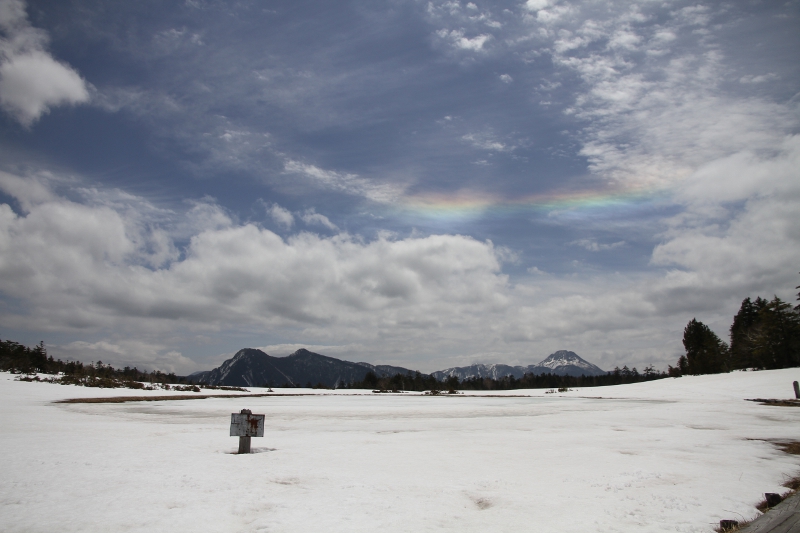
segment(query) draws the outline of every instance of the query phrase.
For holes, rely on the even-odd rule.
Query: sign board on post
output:
[[[238,453],[250,453],[250,445],[251,437],[263,437],[264,433],[265,414],[252,414],[249,409],[244,409],[239,413],[233,413],[231,416],[230,436],[239,436],[239,448]]]

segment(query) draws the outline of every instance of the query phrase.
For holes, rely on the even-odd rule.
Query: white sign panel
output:
[[[251,414],[233,413],[231,416],[230,436],[251,437],[264,437],[264,432],[265,414]]]

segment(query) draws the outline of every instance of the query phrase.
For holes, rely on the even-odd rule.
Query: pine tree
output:
[[[739,312],[734,317],[730,330],[731,367],[736,369],[757,368],[762,367],[753,351],[753,341],[759,321],[759,313],[768,303],[759,297],[753,303],[749,297],[742,301]]]
[[[712,331],[702,322],[692,319],[685,328],[683,342],[686,352],[688,374],[696,375],[726,372],[729,368],[729,350],[727,345]]]
[[[776,296],[771,301],[765,304],[758,314],[758,321],[752,332],[751,338],[752,352],[760,368],[772,369],[792,367],[800,365],[800,313]]]

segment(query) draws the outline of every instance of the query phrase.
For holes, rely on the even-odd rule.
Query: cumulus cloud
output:
[[[55,347],[55,355],[184,372],[197,369],[173,343],[177,331],[266,331],[290,340],[292,347],[320,346],[318,351],[361,360],[401,363],[427,370],[486,353],[509,362],[531,363],[564,346],[599,353],[611,364],[624,356],[627,363],[673,362],[674,350],[663,344],[679,338],[688,313],[704,310],[714,318],[731,281],[744,291],[771,284],[782,274],[776,265],[800,261],[799,246],[786,246],[776,255],[780,243],[797,242],[791,200],[785,199],[779,225],[775,225],[774,204],[753,203],[726,232],[679,221],[654,254],[654,261],[670,269],[666,275],[641,274],[602,278],[598,272],[581,279],[529,269],[530,277],[511,283],[502,270],[502,263],[519,264],[518,252],[458,234],[402,238],[386,232],[371,241],[341,232],[329,238],[302,231],[285,238],[253,224],[235,222],[208,198],[179,213],[164,210],[125,192],[86,189],[64,196],[51,191],[43,179],[27,189],[19,185],[28,179],[5,174],[0,182],[5,194],[27,196],[25,213],[16,213],[6,204],[0,205],[0,293],[5,301],[16,301],[14,313],[6,306],[0,318],[7,327],[84,336],[81,340]],[[602,244],[586,240],[575,244],[597,251],[614,249],[622,243]],[[796,161],[797,150],[789,145],[784,166],[787,172]],[[321,225],[326,219],[312,210],[299,215]],[[753,251],[749,264],[737,258]],[[767,238],[756,234],[767,229],[773,233]],[[747,250],[759,238],[762,246]]]
[[[492,36],[488,34],[481,34],[470,38],[465,36],[464,30],[458,29],[450,30],[442,29],[436,33],[440,38],[449,42],[455,47],[462,50],[477,51],[483,50],[484,44],[492,38]]]
[[[178,258],[158,268],[144,264],[150,252],[136,237],[138,223],[123,210],[110,205],[87,205],[56,196],[32,205],[26,215],[15,214],[8,205],[0,205],[0,291],[7,297],[25,299],[31,312],[28,316],[5,314],[4,323],[53,331],[95,330],[120,326],[170,330],[169,324],[246,327],[285,326],[381,329],[415,323],[439,324],[463,321],[462,311],[468,306],[502,305],[505,279],[493,245],[466,237],[445,235],[397,240],[383,238],[367,243],[342,233],[328,239],[304,232],[286,239],[251,224],[220,225],[197,230]],[[328,220],[309,212],[315,224]]]
[[[319,213],[316,213],[315,209],[311,208],[305,211],[301,216],[301,219],[308,225],[319,225],[327,228],[333,231],[338,231],[339,228],[334,224],[325,216]]]
[[[53,107],[61,105],[73,105],[89,101],[90,97],[86,82],[81,77],[72,67],[56,60],[46,50],[48,39],[46,33],[31,26],[25,13],[25,4],[20,0],[3,0],[0,4],[0,28],[6,36],[0,38],[0,107],[25,127],[29,127]]]
[[[294,216],[289,210],[282,207],[277,204],[273,204],[267,208],[267,212],[276,223],[287,229],[291,228],[294,223]]]
[[[525,4],[524,3],[525,8],[531,11],[538,11],[546,8],[550,6],[551,2],[548,0],[527,0]]]

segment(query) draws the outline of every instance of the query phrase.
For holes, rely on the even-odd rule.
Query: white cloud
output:
[[[554,106],[571,97],[564,121],[573,118],[582,130],[570,133],[600,190],[613,193],[654,191],[675,215],[662,221],[649,271],[622,274],[585,270],[576,278],[569,266],[527,269],[530,276],[508,282],[501,263],[514,261],[514,252],[461,235],[436,235],[404,238],[385,233],[372,241],[347,233],[327,237],[304,232],[285,238],[252,224],[241,223],[209,198],[187,206],[184,213],[168,212],[124,192],[83,189],[60,195],[49,188],[47,178],[0,174],[0,187],[17,200],[23,214],[0,205],[0,293],[26,311],[4,312],[3,325],[86,335],[86,353],[131,354],[117,338],[147,334],[151,348],[140,348],[146,358],[178,357],[170,340],[182,329],[254,331],[285,347],[302,341],[332,350],[343,346],[382,360],[420,357],[436,365],[440,358],[491,353],[508,363],[509,355],[536,360],[565,345],[589,357],[601,352],[607,361],[674,363],[684,323],[694,315],[725,333],[738,301],[748,295],[793,297],[800,246],[795,220],[800,205],[797,104],[729,93],[731,80],[766,88],[784,72],[765,64],[763,74],[744,76],[715,34],[713,7],[666,12],[661,4],[642,4],[640,13],[626,4],[530,2],[520,21],[504,18],[503,30],[513,34],[515,24],[524,25],[517,40],[500,36],[478,42],[489,22],[453,2],[433,8],[440,35],[459,60],[462,49],[500,54],[505,46],[519,59],[550,55],[557,70],[538,82]],[[328,170],[271,152],[284,166],[283,181],[307,180],[321,188],[390,204],[403,195],[403,188],[344,171]],[[267,137],[221,119],[205,131],[214,161],[254,169]],[[490,132],[465,135],[460,140],[482,150],[507,153],[523,142]],[[291,229],[294,217],[338,231],[331,221],[317,212],[291,213],[282,208],[271,215]],[[625,241],[606,244],[583,238],[571,244],[596,252],[621,248]],[[297,102],[308,73],[296,73],[296,91],[284,89],[286,102]],[[310,103],[328,87],[318,79],[303,97]],[[43,50],[43,35],[27,27],[32,43],[27,50]],[[107,102],[141,101],[135,90]],[[0,20],[19,20],[1,9],[22,3],[0,3]],[[640,23],[654,18],[649,10],[658,11],[658,26]],[[457,20],[451,26],[440,22],[447,12]],[[465,120],[445,117],[451,128]]]
[[[277,204],[273,204],[267,208],[267,212],[273,219],[277,223],[287,229],[291,228],[294,223],[294,216],[289,210],[282,207]]]
[[[659,191],[682,211],[664,222],[661,242],[653,251],[651,265],[671,269],[624,291],[631,303],[638,298],[640,304],[629,306],[646,316],[704,312],[713,317],[715,310],[734,307],[745,295],[784,293],[794,282],[800,258],[800,240],[793,213],[800,212],[800,143],[795,134],[800,123],[797,106],[725,92],[722,87],[739,68],[712,37],[714,12],[706,6],[692,6],[675,11],[657,27],[638,27],[633,34],[627,5],[600,17],[583,15],[547,22],[545,35],[553,44],[537,44],[550,50],[555,63],[584,82],[567,113],[589,124],[577,136],[595,179],[621,191]],[[594,308],[596,295],[563,299],[562,305]],[[585,238],[571,243],[595,252],[623,244],[604,245]],[[778,76],[741,76],[741,83],[768,83]],[[587,10],[586,5],[574,4],[576,10]]]
[[[473,319],[475,310],[503,305],[505,282],[493,246],[467,237],[446,235],[394,240],[383,238],[367,243],[344,234],[326,238],[303,232],[285,240],[271,232],[251,224],[225,225],[197,230],[180,258],[160,267],[144,267],[149,252],[136,237],[138,221],[130,220],[128,212],[105,205],[90,206],[58,197],[32,206],[28,215],[17,215],[6,205],[0,205],[0,291],[5,297],[25,300],[28,314],[4,314],[3,324],[46,331],[174,332],[175,327],[301,327],[309,331],[308,338],[344,334],[352,328],[370,335],[386,330],[394,333],[417,324],[453,326]],[[306,212],[311,222],[324,224],[325,218]]]
[[[494,250],[495,250],[495,254],[499,261],[503,263],[514,264],[519,264],[521,261],[521,256],[520,252],[505,246],[496,246]]]
[[[299,174],[326,188],[366,198],[376,202],[387,203],[397,200],[404,190],[395,184],[379,183],[363,178],[355,174],[325,170],[316,166],[288,159],[284,164],[284,170],[288,173]]]
[[[549,7],[551,3],[549,0],[527,0],[525,4],[525,8],[531,11],[537,11]]]
[[[611,12],[606,19],[573,17],[559,22],[546,33],[552,41],[552,57],[555,64],[581,78],[585,85],[574,97],[574,104],[565,111],[588,124],[582,131],[580,153],[588,159],[593,175],[617,187],[661,188],[672,187],[686,179],[694,170],[714,160],[747,150],[766,150],[781,144],[783,136],[798,124],[797,110],[765,100],[745,99],[722,91],[718,88],[728,76],[727,58],[703,36],[687,34],[687,29],[708,24],[712,15],[705,7],[678,10],[671,19],[656,27],[631,29],[627,7]],[[682,40],[675,53],[664,48],[665,43],[675,42],[679,34]],[[657,52],[655,56],[642,60],[640,52]],[[756,78],[742,78],[746,83]]]
[[[143,199],[122,192],[87,189],[70,200],[53,192],[32,194],[18,183],[28,178],[4,175],[4,193],[28,195],[26,214],[15,214],[8,205],[0,205],[0,295],[16,302],[13,313],[6,306],[0,319],[9,328],[80,335],[80,342],[59,346],[56,355],[185,372],[195,369],[173,342],[184,331],[267,331],[293,346],[348,347],[327,352],[346,358],[395,363],[430,370],[447,365],[447,358],[492,353],[505,362],[536,360],[565,345],[590,358],[601,352],[610,364],[624,356],[626,364],[673,363],[675,352],[668,343],[679,338],[689,312],[708,322],[719,315],[719,299],[726,299],[732,282],[744,294],[782,282],[793,288],[793,280],[779,265],[796,265],[800,258],[800,244],[793,207],[796,186],[781,190],[782,176],[776,177],[768,194],[782,197],[782,203],[750,200],[741,217],[725,230],[678,219],[654,254],[654,262],[676,270],[666,273],[613,276],[589,273],[589,278],[547,274],[531,266],[531,278],[511,284],[500,266],[519,262],[518,252],[460,235],[438,235],[402,238],[386,232],[371,242],[346,234],[324,237],[303,231],[285,239],[254,224],[234,222],[209,199],[194,204],[184,213],[163,212]],[[176,235],[189,243],[160,264],[152,242],[159,237],[165,250],[176,250]],[[771,168],[776,172],[792,172],[800,150],[789,142],[782,165]],[[587,240],[574,243],[598,251],[620,248],[621,243],[601,244]],[[307,211],[308,223],[325,223],[318,213]],[[724,175],[729,166],[712,170]],[[32,189],[48,186],[41,179]],[[146,339],[137,344],[124,339]]]
[[[457,48],[464,50],[479,51],[483,50],[484,44],[492,38],[492,36],[488,34],[481,34],[471,38],[465,37],[465,32],[461,29],[450,30],[442,29],[436,33],[439,37],[448,41]]]
[[[50,201],[54,200],[56,197],[49,186],[46,180],[34,176],[23,178],[15,175],[0,171],[0,190],[17,199],[21,207],[26,211],[30,211],[33,206]]]
[[[320,225],[325,227],[333,231],[338,231],[339,228],[334,224],[325,216],[321,214],[315,212],[313,208],[307,210],[301,215],[301,219],[308,225]]]
[[[737,288],[740,293],[747,293],[755,288],[766,291],[776,282],[790,286],[800,260],[800,233],[797,229],[796,216],[800,201],[800,136],[787,137],[777,154],[759,156],[745,153],[714,161],[698,170],[681,186],[679,197],[688,208],[685,212],[671,220],[663,243],[655,248],[652,259],[654,264],[680,267],[687,273],[674,275],[673,285],[710,290],[722,285]],[[744,202],[742,209],[734,206],[740,202]]]
[[[616,31],[609,41],[609,47],[614,48],[620,48],[632,51],[637,50],[639,44],[643,39],[638,35],[626,28],[627,29],[621,29]]]
[[[599,243],[591,239],[581,239],[569,243],[570,245],[574,245],[582,247],[590,251],[595,252],[611,250],[617,248],[624,246],[626,244],[625,241],[620,241],[609,244],[605,244]]]
[[[503,82],[509,84],[513,82],[513,78],[508,74],[503,74],[499,76],[499,79]]]
[[[800,254],[800,236],[795,213],[800,212],[800,111],[796,102],[741,94],[729,81],[768,88],[773,81],[785,79],[780,60],[763,66],[765,73],[742,75],[742,64],[718,20],[728,18],[729,7],[693,5],[678,9],[660,4],[640,4],[580,2],[560,3],[532,0],[526,3],[517,35],[506,23],[507,36],[498,35],[496,55],[504,45],[509,55],[534,59],[548,53],[558,71],[551,77],[564,80],[558,96],[573,99],[564,112],[582,128],[571,132],[597,186],[606,193],[636,193],[657,198],[678,214],[661,220],[649,271],[624,276],[585,269],[572,283],[563,275],[542,276],[538,269],[529,269],[530,281],[514,285],[515,319],[508,321],[502,335],[511,342],[561,338],[580,345],[589,331],[597,343],[609,342],[649,357],[671,345],[675,358],[682,350],[679,340],[683,325],[694,315],[713,327],[724,338],[732,316],[745,296],[777,294],[793,301]],[[569,243],[596,252],[623,248],[627,240],[605,244],[586,238]],[[499,150],[507,144],[493,136],[462,136],[475,147]],[[455,17],[450,27],[463,26],[463,20]],[[544,92],[558,85],[554,83],[538,87]],[[581,79],[579,84],[567,82],[573,75]],[[527,305],[523,294],[536,301]],[[607,344],[609,353],[620,350]]]
[[[547,9],[541,9],[537,11],[536,18],[538,22],[548,25],[554,24],[560,20],[567,17],[575,12],[575,8],[570,5],[557,5]]]
[[[493,134],[487,132],[482,133],[474,133],[463,135],[461,139],[468,142],[473,146],[484,150],[500,152],[512,152],[516,147],[512,145],[508,145],[496,139]]]
[[[477,51],[482,49],[484,44],[492,37],[486,34],[482,34],[475,37],[471,38],[462,37],[456,40],[456,45],[460,48],[467,50]]]
[[[0,27],[6,35],[0,39],[0,107],[24,126],[29,127],[53,107],[61,105],[71,105],[88,102],[90,97],[87,85],[77,72],[69,66],[54,59],[45,49],[48,39],[45,33],[30,26],[25,15],[25,4],[19,0],[3,0],[0,15]]]
[[[757,84],[764,83],[775,80],[780,78],[776,74],[772,73],[761,75],[747,75],[743,76],[739,79],[740,83],[745,84]]]

